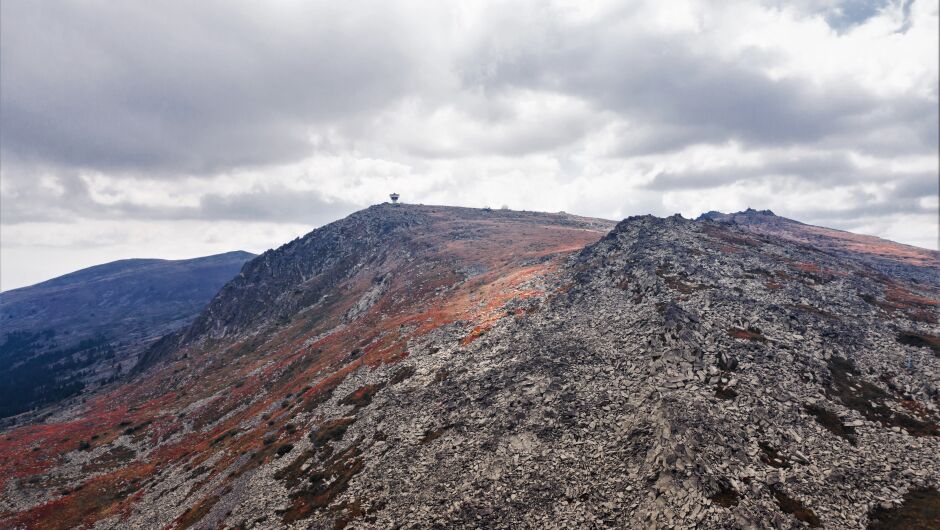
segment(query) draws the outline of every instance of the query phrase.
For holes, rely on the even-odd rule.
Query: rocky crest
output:
[[[911,281],[848,251],[835,252],[719,219],[633,217],[611,228],[602,221],[551,214],[383,205],[317,231],[255,260],[136,382],[53,422],[6,432],[0,443],[0,469],[4,478],[0,522],[13,527],[61,528],[94,523],[96,527],[387,528],[409,527],[854,528],[914,521],[933,525],[939,500],[940,344],[936,320],[940,282]],[[25,463],[13,454],[34,446],[36,457]]]

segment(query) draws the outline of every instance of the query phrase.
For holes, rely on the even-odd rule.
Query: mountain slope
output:
[[[71,412],[72,418],[13,430],[0,438],[0,475],[4,480],[0,522],[13,527],[63,528],[96,522],[100,527],[297,528],[320,527],[614,527],[787,528],[821,524],[828,528],[855,528],[880,520],[927,516],[938,501],[938,394],[940,342],[935,324],[920,318],[940,304],[940,285],[896,279],[860,260],[713,220],[629,218],[612,229],[602,221],[559,215],[386,205],[366,210],[256,259],[214,299],[195,323],[152,356],[151,367],[134,382]],[[26,460],[14,456],[34,447]]]
[[[31,286],[0,293],[0,322],[3,326],[0,347],[0,417],[12,415],[77,393],[85,386],[106,381],[135,363],[137,354],[154,340],[189,323],[221,286],[234,277],[242,265],[254,255],[246,252],[232,252],[224,254],[185,260],[132,259],[118,261],[88,268]]]
[[[262,340],[273,329],[295,322],[303,332],[333,318],[343,323],[357,317],[381,298],[390,305],[386,292],[394,293],[399,303],[408,296],[407,306],[418,306],[432,302],[450,289],[471,279],[480,284],[529,268],[537,268],[556,254],[577,250],[613,226],[612,222],[560,214],[476,210],[468,208],[378,205],[353,214],[262,255],[247,264],[241,274],[223,288],[191,326],[149,352],[142,365],[149,365],[162,355],[188,345],[209,340]],[[460,308],[444,308],[444,312],[458,312]]]
[[[775,215],[770,211],[749,209],[744,211],[728,214],[717,212],[708,212],[698,218],[733,224],[755,233],[779,237],[838,255],[862,261],[877,270],[896,277],[929,283],[936,282],[937,272],[940,268],[940,253],[926,249],[898,243],[873,236],[857,234],[828,228],[810,225]]]

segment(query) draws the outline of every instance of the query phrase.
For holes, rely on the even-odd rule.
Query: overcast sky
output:
[[[663,1],[401,2],[66,1],[2,0],[0,16],[0,289],[15,288],[97,263],[128,257],[184,258],[232,250],[264,251],[397,192],[411,202],[570,212],[613,219],[641,213],[697,215],[708,210],[768,209],[800,221],[875,235],[928,248],[938,246],[938,0]]]

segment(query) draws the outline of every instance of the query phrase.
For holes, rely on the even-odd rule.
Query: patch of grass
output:
[[[201,500],[194,506],[186,510],[183,514],[177,521],[177,528],[183,529],[191,527],[200,521],[203,517],[209,513],[214,506],[219,500],[219,496],[211,496]]]
[[[915,415],[923,420],[930,420],[930,412],[923,403],[915,400],[901,400],[900,402],[901,406],[913,413]]]
[[[347,417],[343,418],[339,418],[327,421],[322,424],[314,431],[310,435],[311,440],[316,447],[321,447],[331,441],[341,439],[350,425],[355,421],[355,417]]]
[[[834,280],[837,276],[831,271],[825,269],[814,263],[795,263],[793,267],[798,277],[811,280],[815,283],[820,284],[824,284]]]
[[[333,377],[326,380],[321,383],[316,387],[312,389],[307,389],[299,398],[303,399],[303,403],[299,409],[305,412],[311,412],[324,403],[331,399],[336,388],[342,381],[343,377]]]
[[[288,489],[293,489],[304,479],[304,473],[302,469],[305,463],[315,457],[315,451],[309,450],[303,453],[286,466],[279,470],[274,474],[274,478],[278,480],[284,481]]]
[[[735,506],[739,503],[740,496],[737,491],[735,491],[727,481],[719,481],[719,490],[708,498],[714,503],[725,508],[731,508]]]
[[[758,342],[767,342],[767,338],[763,336],[761,331],[757,328],[753,327],[748,327],[748,329],[733,328],[729,328],[728,335],[734,338],[748,340]]]
[[[841,418],[833,412],[823,407],[816,405],[808,405],[804,409],[815,418],[817,422],[833,434],[849,441],[852,445],[856,445],[857,440],[855,431],[853,427],[845,426]]]
[[[889,394],[877,386],[861,378],[857,369],[851,361],[837,357],[832,357],[828,364],[829,370],[832,377],[826,391],[828,396],[837,398],[847,407],[857,411],[870,421],[876,421],[887,426],[895,426],[903,428],[914,436],[937,436],[940,432],[935,424],[921,421],[907,415],[893,411],[884,403],[890,398]]]
[[[416,371],[413,366],[403,366],[395,370],[390,379],[389,382],[390,385],[396,385],[404,381],[414,375]]]
[[[859,295],[864,301],[892,315],[898,311],[903,312],[910,320],[932,324],[938,323],[936,317],[938,301],[917,295],[896,287],[888,287],[885,291],[885,299],[881,300],[871,295],[865,294]]]
[[[133,474],[138,470],[130,470],[123,473],[94,477],[74,488],[69,495],[35,507],[18,515],[22,522],[18,524],[14,518],[9,528],[82,528],[89,527],[91,523],[112,512],[121,503],[140,489],[140,478]]]
[[[904,345],[919,347],[925,347],[931,349],[935,356],[940,357],[940,338],[931,335],[920,333],[905,331],[899,333],[896,338],[897,342]]]
[[[300,490],[291,494],[292,505],[280,513],[284,523],[289,523],[308,518],[320,510],[327,508],[337,496],[346,490],[351,479],[362,470],[364,466],[358,446],[353,446],[342,452],[334,455],[324,462],[322,466],[311,471]]]
[[[450,424],[439,428],[426,431],[420,441],[421,445],[426,445],[441,437],[447,430],[451,428]]]
[[[355,410],[370,405],[376,393],[384,387],[385,383],[378,383],[363,386],[348,395],[341,400],[339,404],[355,406]]]
[[[148,420],[139,424],[124,429],[123,434],[130,436],[141,431],[150,425],[152,422]],[[123,424],[126,422],[122,422],[122,426]]]
[[[786,456],[782,455],[779,451],[767,442],[759,442],[759,446],[762,451],[761,461],[775,468],[780,468],[787,469],[791,467],[789,460]]]
[[[901,530],[932,529],[940,528],[940,492],[932,487],[909,491],[904,497],[904,502],[899,506],[888,509],[877,508],[869,514],[870,519],[869,530],[880,530],[897,529]]]
[[[137,455],[134,450],[124,446],[116,446],[92,461],[83,465],[81,470],[85,473],[92,473],[107,470],[116,467],[133,459]]]
[[[361,501],[355,499],[352,501],[343,503],[334,510],[341,515],[334,521],[333,530],[341,530],[345,528],[354,520],[365,516],[367,512],[362,508]]]
[[[771,491],[781,511],[794,516],[798,520],[805,522],[812,528],[821,527],[821,521],[814,511],[806,506],[798,500],[790,497],[778,486],[772,486]]]
[[[239,431],[236,429],[230,429],[217,437],[210,442],[210,445],[213,446],[217,445],[223,442],[226,438],[233,437],[238,434]]]

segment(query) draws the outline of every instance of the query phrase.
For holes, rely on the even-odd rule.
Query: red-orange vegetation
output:
[[[92,478],[85,482],[80,489],[76,489],[67,495],[54,500],[13,517],[9,522],[13,528],[23,526],[33,529],[46,530],[68,529],[88,525],[99,519],[123,513],[129,503],[133,499],[132,494],[138,490],[142,481],[154,472],[154,465],[133,464],[116,472]]]
[[[723,252],[736,252],[740,250],[737,247],[755,247],[760,245],[759,240],[750,237],[735,233],[727,227],[715,225],[705,225],[702,230],[705,234],[727,244],[718,248]]]
[[[735,338],[759,342],[766,342],[766,339],[759,330],[753,329],[730,328],[728,331],[729,336]]]
[[[872,236],[858,234],[809,225],[799,225],[801,230],[811,234],[820,235],[830,239],[830,243],[848,251],[873,255],[892,259],[918,266],[940,266],[936,253],[929,250],[893,242]]]
[[[282,518],[285,523],[290,523],[308,517],[317,511],[328,507],[338,495],[345,491],[352,478],[362,470],[364,466],[358,447],[352,446],[344,451],[333,455],[324,462],[323,467],[315,469],[308,474],[305,486],[292,495],[293,502],[291,506],[282,513]]]
[[[345,397],[340,402],[341,404],[352,405],[357,409],[370,405],[376,393],[384,387],[384,383],[378,383],[376,384],[369,384],[362,386]]]
[[[114,448],[91,466],[106,473],[88,480],[83,488],[21,513],[0,516],[0,525],[40,528],[62,528],[89,525],[103,517],[127,513],[135,502],[141,482],[157,470],[177,466],[193,473],[201,484],[208,484],[246,455],[251,457],[235,471],[236,476],[273,459],[278,448],[295,442],[310,430],[305,424],[289,428],[298,412],[310,412],[332,397],[335,389],[351,372],[396,363],[407,357],[409,342],[443,326],[461,321],[470,331],[468,337],[478,337],[506,315],[508,301],[541,297],[540,278],[556,269],[568,254],[596,241],[606,231],[575,228],[561,224],[534,225],[509,219],[453,219],[445,212],[433,215],[433,227],[414,233],[414,246],[426,254],[416,261],[392,255],[376,269],[364,269],[333,289],[335,294],[314,311],[302,312],[278,327],[232,343],[216,339],[175,352],[165,363],[154,366],[146,377],[90,397],[76,420],[15,428],[0,439],[0,489],[13,479],[22,483],[62,463],[64,455],[88,442],[92,448],[110,444],[126,432],[143,446],[136,456]],[[354,447],[323,463],[314,473],[322,473],[323,482],[296,497],[285,518],[300,517],[331,502],[361,466]],[[339,439],[354,418],[341,418],[321,423],[318,434],[320,444]],[[381,297],[361,313],[349,313],[378,277],[388,274]],[[176,523],[197,522],[213,504],[209,495]],[[379,388],[366,386],[346,397],[352,405],[363,406]],[[523,319],[526,310],[515,306],[514,317]],[[265,436],[276,436],[277,443],[261,444]],[[395,380],[405,380],[410,372],[395,372]],[[179,435],[190,424],[195,430]]]
[[[186,510],[176,521],[176,528],[183,529],[189,528],[200,521],[204,516],[208,514],[214,506],[219,501],[219,497],[213,495],[200,500],[197,504]]]
[[[887,282],[883,299],[867,295],[862,295],[862,299],[874,306],[878,307],[889,313],[902,312],[911,320],[933,324],[937,323],[937,315],[940,310],[940,299],[915,293],[892,282]]]

